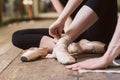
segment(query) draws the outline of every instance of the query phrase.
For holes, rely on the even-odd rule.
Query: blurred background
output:
[[[58,16],[58,14],[56,14],[56,12],[50,1],[51,0],[0,0],[0,23],[3,23],[8,21],[12,21],[24,19],[27,20],[27,19],[42,18],[54,18]]]
[[[25,20],[29,19],[40,18],[56,18],[58,15],[55,10],[50,1],[51,0],[0,0],[0,24],[8,21],[20,20],[24,20],[25,18]],[[120,12],[120,0],[118,0],[118,9]]]

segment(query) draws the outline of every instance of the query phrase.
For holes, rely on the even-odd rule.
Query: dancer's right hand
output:
[[[56,39],[57,39],[61,38],[63,27],[64,29],[64,25],[65,23],[58,20],[56,20],[49,28],[49,34]]]

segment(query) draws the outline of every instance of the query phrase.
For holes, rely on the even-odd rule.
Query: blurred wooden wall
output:
[[[2,6],[0,6],[0,23],[2,23]],[[0,0],[0,5],[2,5],[2,0]]]
[[[118,1],[118,9],[120,12],[120,0],[116,0]]]

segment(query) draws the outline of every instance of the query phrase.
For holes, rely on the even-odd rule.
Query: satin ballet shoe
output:
[[[67,35],[64,35],[63,37],[58,40],[53,50],[52,54],[54,54],[58,62],[62,64],[71,64],[76,62],[75,58],[74,57],[69,54],[71,53],[69,53],[67,48],[68,46],[72,41],[71,37]]]
[[[46,48],[38,48],[32,47],[34,48],[31,48],[27,50],[25,50],[21,56],[21,61],[25,62],[32,61],[38,58],[39,57],[45,57],[47,55],[48,51],[48,49]]]
[[[92,47],[93,45],[92,53],[104,53],[105,51],[105,44],[101,42],[95,41],[94,41],[90,43],[91,45]]]
[[[68,47],[68,53],[69,51],[71,55],[73,55],[83,53],[82,47],[77,43],[71,43]]]
[[[85,52],[92,53],[104,53],[105,51],[105,44],[101,42],[97,41],[90,41],[86,39],[84,39],[80,41],[79,44],[81,47],[82,45],[82,49],[83,48]]]
[[[77,43],[73,43],[68,46],[68,51],[71,53],[84,53],[82,52],[91,53],[104,53],[105,51],[105,47],[104,49],[105,45],[105,44],[101,42],[97,41],[90,41],[86,39],[83,39],[81,40]]]

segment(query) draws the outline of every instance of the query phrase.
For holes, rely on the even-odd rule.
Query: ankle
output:
[[[57,43],[58,45],[63,44],[66,46],[68,46],[72,41],[71,37],[67,36],[69,35],[64,35],[63,37],[59,39]]]

